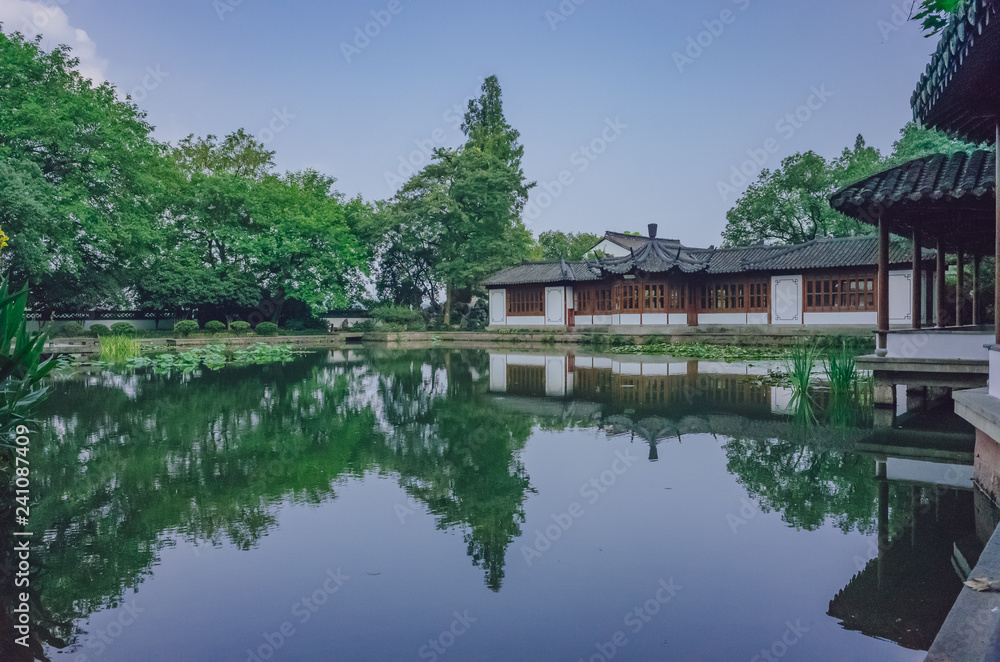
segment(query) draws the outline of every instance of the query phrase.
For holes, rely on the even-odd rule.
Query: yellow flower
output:
[[[7,247],[8,245],[9,238],[1,228],[0,230],[0,249]]]

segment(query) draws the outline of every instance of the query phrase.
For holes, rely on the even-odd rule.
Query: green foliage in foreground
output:
[[[279,346],[262,343],[257,343],[247,348],[233,352],[231,361],[226,353],[227,349],[225,345],[212,345],[177,354],[165,353],[147,357],[132,358],[127,363],[130,368],[141,368],[152,367],[156,373],[164,373],[176,370],[188,374],[204,366],[212,371],[221,368],[231,362],[237,364],[262,364],[276,362],[286,362],[294,359],[295,353],[290,345]]]
[[[0,447],[15,448],[12,435],[18,425],[30,422],[29,416],[34,408],[45,396],[47,389],[38,383],[55,367],[55,363],[50,360],[42,362],[41,357],[47,336],[42,332],[28,334],[25,312],[28,292],[26,288],[12,294],[8,291],[8,282],[5,278],[0,281]]]

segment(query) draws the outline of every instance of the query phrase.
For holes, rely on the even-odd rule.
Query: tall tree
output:
[[[379,251],[381,268],[391,268],[391,275],[383,281],[388,289],[395,289],[399,299],[407,299],[426,286],[443,285],[446,291],[445,321],[450,324],[450,311],[457,290],[466,290],[500,267],[517,262],[528,255],[531,237],[520,218],[532,183],[526,181],[521,165],[523,154],[518,132],[507,123],[502,108],[502,94],[496,76],[490,76],[483,84],[481,97],[471,101],[462,126],[468,140],[461,148],[436,150],[431,164],[411,178],[390,201],[385,218],[389,219]]]
[[[570,261],[581,261],[601,240],[600,236],[588,233],[567,233],[560,231],[547,231],[539,234],[537,241],[541,260],[555,260],[564,259]]]
[[[15,240],[3,259],[14,283],[32,282],[33,297],[45,307],[76,308],[127,306],[131,304],[131,285],[153,245],[155,219],[158,213],[159,189],[166,163],[163,146],[154,141],[144,113],[129,101],[121,101],[111,84],[96,85],[77,72],[78,61],[62,46],[47,52],[40,45],[41,36],[31,41],[18,33],[0,34],[0,223]]]
[[[799,243],[821,237],[839,237],[874,233],[874,228],[839,214],[829,206],[829,197],[838,189],[857,182],[878,172],[911,160],[938,153],[950,154],[984,147],[953,139],[937,131],[921,128],[911,123],[903,128],[890,156],[886,157],[858,136],[853,147],[844,149],[839,157],[830,161],[813,152],[795,154],[785,159],[776,171],[764,170],[727,214],[727,225],[723,233],[725,246],[750,245],[756,243]]]

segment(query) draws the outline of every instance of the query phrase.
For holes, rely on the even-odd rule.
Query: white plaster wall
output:
[[[642,325],[667,325],[670,323],[668,314],[662,313],[648,313],[642,315]]]
[[[593,324],[597,326],[609,326],[615,323],[614,320],[614,316],[610,315],[595,315],[593,318]]]
[[[490,359],[490,390],[493,392],[500,392],[505,393],[507,390],[507,359],[506,355],[500,354],[491,354]]]
[[[987,360],[987,350],[983,347],[996,341],[991,334],[972,334],[941,332],[931,330],[923,333],[889,333],[887,344],[888,356],[896,358],[916,358],[923,359],[946,358],[972,360]],[[989,351],[990,355],[997,353]]]
[[[792,276],[773,276],[771,284],[772,318],[772,324],[779,325],[802,324],[802,275]]]
[[[627,375],[633,375],[635,376],[642,375],[642,364],[639,362],[615,362],[612,369],[614,374]]]
[[[576,368],[593,368],[593,357],[576,357],[575,364]]]
[[[913,312],[912,307],[912,271],[892,271],[889,276],[889,312],[890,322],[899,323],[912,323]]]
[[[348,327],[352,327],[356,324],[369,320],[371,318],[351,317],[327,317],[323,318],[329,328],[338,330],[341,329],[346,321],[348,323]]]
[[[948,486],[968,489],[972,487],[974,467],[970,465],[957,465],[891,457],[887,459],[887,479],[892,480]]]
[[[637,326],[642,324],[642,316],[638,314],[623,314],[618,316],[618,324],[623,325],[632,325]]]
[[[551,326],[564,326],[566,323],[566,298],[565,287],[547,287],[545,290],[545,324]]]
[[[772,413],[782,414],[788,411],[794,394],[793,389],[785,387],[771,387],[771,394]]]
[[[555,396],[560,397],[567,395],[567,385],[566,381],[567,369],[567,360],[566,356],[551,356],[545,358],[545,368],[546,380],[545,387],[547,396]]]
[[[593,326],[594,322],[594,316],[577,316],[576,321],[577,326]]]
[[[524,355],[510,354],[506,356],[507,364],[511,365],[544,367],[546,364],[546,357],[541,355]]]
[[[605,239],[600,242],[592,251],[601,251],[609,256],[618,257],[622,257],[630,255],[630,251]]]
[[[747,322],[747,315],[744,313],[701,313],[699,316],[699,325],[719,325],[728,324],[745,325]]]
[[[989,395],[1000,398],[1000,351],[994,350],[989,350]]]
[[[98,324],[102,324],[109,327],[114,324],[120,322],[126,322],[130,324],[138,330],[146,331],[157,330],[156,320],[146,319],[137,320],[133,319],[120,320],[122,319],[106,320],[98,320],[56,320],[52,323],[46,322],[46,326],[53,323],[57,325],[72,321],[81,322],[84,326],[84,330],[90,330],[93,325]],[[173,328],[174,320],[160,319],[158,330],[170,330]],[[38,331],[40,327],[39,321],[28,321],[26,326],[29,332],[33,332]]]
[[[507,318],[507,326],[520,328],[525,327],[542,327],[546,326],[546,320],[544,316],[511,316]]]
[[[843,313],[804,313],[804,321],[806,325],[877,325],[877,313],[873,312],[845,312]]]
[[[747,324],[752,325],[767,325],[769,322],[768,317],[768,313],[747,313]]]
[[[669,315],[669,325],[687,325],[688,317],[686,313],[679,314],[673,313]]]
[[[604,369],[613,368],[614,364],[613,360],[609,358],[595,357],[593,360],[593,368],[598,369]]]
[[[506,289],[499,289],[497,290],[491,290],[489,294],[490,322],[491,325],[503,326],[507,325],[506,300]]]

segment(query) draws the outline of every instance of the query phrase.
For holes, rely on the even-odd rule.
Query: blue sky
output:
[[[713,0],[698,2],[469,0],[354,0],[342,2],[237,0],[112,3],[93,0],[0,0],[0,17],[7,29],[39,29],[49,41],[68,42],[80,51],[86,71],[134,93],[164,141],[188,135],[224,134],[241,127],[267,140],[281,169],[315,168],[338,178],[341,191],[374,200],[389,197],[407,159],[419,162],[432,144],[458,145],[462,139],[455,118],[488,74],[500,76],[508,121],[523,134],[526,175],[541,185],[533,192],[529,228],[572,231],[637,230],[657,221],[661,233],[694,245],[717,244],[735,194],[718,190],[754,152],[771,166],[790,153],[810,149],[832,158],[860,133],[885,152],[911,116],[908,100],[935,46],[913,23],[902,23],[911,0],[841,0],[835,3],[785,0]],[[374,37],[354,39],[367,28]]]

